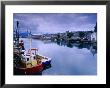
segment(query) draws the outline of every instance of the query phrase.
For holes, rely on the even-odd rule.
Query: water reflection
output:
[[[55,41],[57,42],[52,41],[48,40],[50,41],[45,41],[37,40],[33,39],[32,42],[32,47],[37,48],[38,48],[38,53],[40,53],[40,54],[48,57],[52,59],[51,64],[52,65],[48,66],[45,68],[43,70],[39,75],[96,75],[97,73],[97,48],[96,44],[89,43],[85,43],[73,42],[75,43],[60,41]],[[23,39],[25,43],[25,48],[28,49],[29,47],[29,40],[27,39]]]
[[[87,49],[91,51],[91,52],[94,56],[97,52],[97,44],[96,43],[92,43],[82,42],[72,42],[58,41],[55,42],[50,40],[48,41],[49,40],[43,42],[46,44],[54,42],[55,43],[56,43],[60,46],[66,46],[70,48],[77,47],[79,49],[87,48]]]

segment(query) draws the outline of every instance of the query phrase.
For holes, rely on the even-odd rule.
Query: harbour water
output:
[[[58,42],[44,41],[32,39],[32,48],[38,48],[38,53],[47,57],[52,58],[51,67],[48,69],[42,71],[42,75],[97,75],[97,54],[96,49],[93,49],[93,46],[89,44],[85,44],[75,43],[73,44]],[[22,38],[22,39],[24,42],[25,49],[28,50],[30,46],[30,42],[28,38]]]

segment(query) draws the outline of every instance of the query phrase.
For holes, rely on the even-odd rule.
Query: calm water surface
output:
[[[80,45],[76,43],[77,44],[66,44],[66,45],[64,44],[51,42],[36,40],[32,39],[32,48],[38,48],[38,53],[39,53],[50,58],[52,58],[51,67],[52,68],[47,69],[42,72],[42,75],[96,75],[97,73],[97,55],[96,50],[92,50],[92,46],[88,45],[84,45],[80,44]],[[29,46],[30,42],[29,44],[29,39],[25,38],[23,38],[26,51],[27,49],[28,51],[30,44]]]

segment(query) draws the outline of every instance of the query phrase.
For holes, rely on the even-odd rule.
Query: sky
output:
[[[89,31],[94,30],[94,27],[97,21],[97,14],[95,13],[14,13],[13,16],[14,25],[14,29],[16,29],[16,21],[19,21],[19,29],[22,33],[23,32],[27,31],[27,29],[32,31],[31,32],[34,34],[43,33],[62,33],[66,31]]]

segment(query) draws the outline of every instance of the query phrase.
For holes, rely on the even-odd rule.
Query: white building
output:
[[[96,42],[97,40],[97,38],[96,35],[97,37],[96,32],[93,32],[91,35],[91,41]]]

